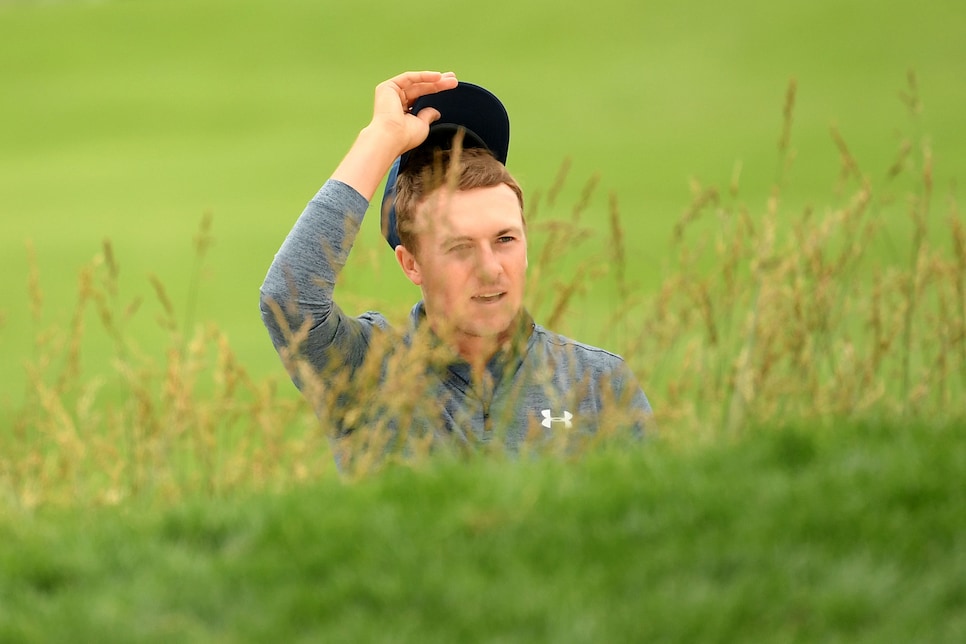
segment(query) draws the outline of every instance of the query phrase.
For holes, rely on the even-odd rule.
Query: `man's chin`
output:
[[[467,320],[467,323],[463,327],[464,332],[468,335],[484,338],[503,340],[510,333],[516,316],[509,314],[499,316],[495,316],[489,319],[482,320],[478,319]]]

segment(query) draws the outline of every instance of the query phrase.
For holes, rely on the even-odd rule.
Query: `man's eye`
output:
[[[450,252],[461,252],[465,251],[469,248],[469,244],[460,244],[453,246],[450,248]]]
[[[515,240],[515,238],[511,236],[500,236],[497,241],[500,243],[507,243],[511,242]]]

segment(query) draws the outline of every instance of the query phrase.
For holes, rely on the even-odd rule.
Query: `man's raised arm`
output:
[[[331,366],[357,367],[364,358],[373,326],[385,323],[372,317],[352,318],[343,314],[332,298],[336,278],[344,265],[368,204],[396,157],[425,141],[431,123],[440,117],[435,109],[427,108],[414,115],[409,108],[419,96],[455,87],[458,81],[452,73],[426,72],[408,72],[379,84],[376,89],[372,121],[362,131],[330,179],[308,204],[278,251],[260,290],[261,315],[273,342],[294,380],[299,383],[295,358],[305,358],[318,374]]]

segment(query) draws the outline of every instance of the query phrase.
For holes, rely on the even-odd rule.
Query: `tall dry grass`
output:
[[[236,357],[225,334],[214,323],[193,324],[190,302],[186,314],[178,311],[162,282],[152,275],[149,280],[161,312],[156,322],[165,335],[162,346],[145,347],[128,327],[142,306],[140,297],[122,302],[118,286],[119,269],[112,244],[106,240],[101,251],[79,272],[77,296],[69,324],[47,323],[44,317],[44,295],[32,249],[28,243],[30,305],[36,333],[32,356],[25,364],[29,384],[22,407],[9,417],[0,439],[0,491],[9,506],[29,508],[46,504],[114,504],[130,498],[167,503],[198,494],[218,496],[240,489],[271,488],[320,475],[331,468],[331,460],[314,432],[302,430],[306,421],[304,406],[278,393],[278,378],[253,379]],[[108,369],[91,373],[82,368],[84,340],[93,333],[110,338]],[[197,277],[211,241],[209,218],[205,218],[195,240]],[[92,332],[88,327],[93,317],[97,326]]]
[[[599,183],[593,177],[568,213],[558,200],[568,179],[567,164],[545,195],[531,195],[527,212],[531,252],[528,307],[544,326],[567,333],[566,320],[594,289],[613,289],[615,305],[595,315],[604,322],[595,341],[622,354],[638,375],[655,409],[660,435],[677,441],[719,436],[751,424],[781,424],[791,419],[826,423],[855,416],[963,419],[961,393],[966,387],[966,230],[956,201],[936,202],[930,145],[909,136],[898,144],[895,161],[879,174],[860,167],[839,131],[829,133],[842,161],[830,205],[794,209],[782,199],[795,163],[792,142],[795,83],[787,91],[774,187],[758,210],[740,200],[740,165],[726,188],[693,184],[693,197],[674,228],[668,267],[656,292],[642,292],[627,266],[635,241],[627,237],[616,196],[610,195],[609,224],[602,230],[581,221]],[[165,346],[144,348],[128,327],[141,308],[139,299],[123,301],[118,290],[118,265],[112,245],[106,241],[100,253],[79,274],[75,310],[66,326],[45,322],[43,288],[33,259],[29,276],[30,308],[38,330],[32,357],[25,366],[30,384],[24,403],[0,434],[0,491],[8,508],[58,504],[111,504],[133,499],[168,503],[196,495],[221,495],[249,489],[278,489],[333,473],[327,432],[306,404],[278,394],[278,387],[290,387],[283,374],[255,378],[239,363],[226,336],[213,323],[195,323],[191,300],[180,312],[159,280],[151,279]],[[81,370],[82,350],[91,320],[111,340],[110,369],[92,375]],[[197,276],[212,239],[207,218],[196,236]],[[396,398],[404,415],[418,400],[407,377]],[[912,74],[904,98],[914,122],[920,106]],[[386,446],[373,439],[371,460],[361,459],[364,470]],[[331,389],[317,392],[319,401],[340,393]],[[891,220],[900,211],[905,222]]]
[[[739,200],[737,178],[726,190],[694,184],[692,201],[675,227],[676,258],[656,298],[645,300],[632,314],[641,318],[640,332],[626,351],[644,381],[650,384],[667,426],[699,425],[708,430],[735,429],[746,423],[779,423],[788,419],[837,419],[866,415],[961,418],[966,408],[959,400],[966,385],[966,311],[963,286],[966,267],[962,216],[952,196],[942,209],[935,204],[932,153],[928,142],[905,137],[898,145],[895,159],[881,175],[861,169],[841,134],[833,126],[830,135],[842,159],[834,204],[795,211],[783,205],[783,189],[795,155],[790,142],[796,87],[792,81],[786,97],[778,176],[763,211],[757,213]],[[913,74],[904,97],[914,124],[920,107]]]

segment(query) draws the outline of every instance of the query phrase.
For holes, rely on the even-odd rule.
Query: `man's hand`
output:
[[[393,158],[421,144],[427,137],[430,125],[441,116],[434,108],[425,108],[417,115],[410,111],[412,105],[419,97],[456,87],[457,79],[452,72],[443,73],[435,72],[406,72],[376,86],[373,116],[369,128],[379,128],[381,133],[396,142],[396,150]]]
[[[415,114],[409,110],[418,97],[457,87],[458,82],[454,73],[426,72],[405,72],[376,86],[372,120],[361,132],[347,155],[331,177],[350,185],[371,202],[375,191],[395,159],[403,153],[421,144],[427,137],[430,124],[441,116],[434,108],[426,108]]]

